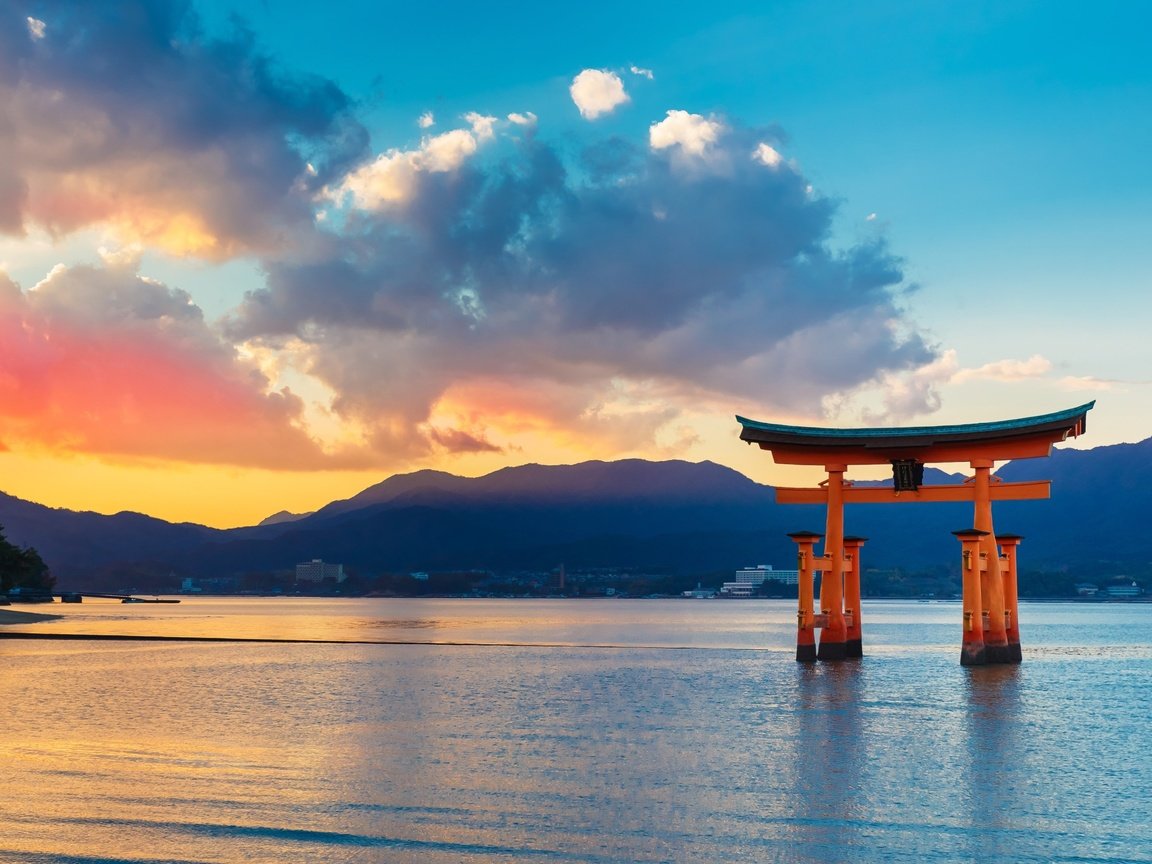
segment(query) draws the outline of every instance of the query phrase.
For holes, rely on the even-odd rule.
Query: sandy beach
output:
[[[16,611],[5,608],[0,608],[0,625],[15,625],[35,623],[51,620],[58,619],[63,616],[55,614],[36,613],[32,612]]]

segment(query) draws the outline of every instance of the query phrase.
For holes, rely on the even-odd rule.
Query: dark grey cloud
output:
[[[250,294],[225,324],[231,337],[293,346],[308,370],[335,389],[337,410],[366,422],[385,417],[389,447],[403,447],[404,433],[424,423],[436,401],[465,382],[517,381],[528,390],[552,387],[565,393],[557,420],[586,418],[616,381],[647,382],[675,403],[704,397],[817,414],[823,397],[925,363],[936,353],[896,305],[904,280],[901,262],[880,238],[840,250],[830,240],[836,204],[814,193],[802,173],[786,163],[767,164],[753,155],[774,132],[735,127],[702,154],[653,149],[615,139],[571,155],[533,135],[499,158],[467,160],[454,171],[418,171],[408,196],[349,214],[340,231],[326,236],[323,256],[269,261],[267,286]]]
[[[239,24],[227,37],[207,36],[189,3],[178,0],[104,0],[98,3],[19,0],[0,11],[0,189],[0,231],[15,233],[37,224],[61,234],[98,221],[120,226],[128,236],[216,259],[249,250],[272,251],[312,224],[312,194],[340,175],[366,151],[367,133],[355,118],[348,99],[335,84],[317,77],[289,74],[274,63]],[[42,37],[29,28],[29,17],[44,22]]]

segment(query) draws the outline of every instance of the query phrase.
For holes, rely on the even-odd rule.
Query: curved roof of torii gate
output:
[[[776,424],[735,417],[742,427],[740,439],[772,452],[774,461],[785,464],[825,464],[831,462],[851,464],[881,464],[897,459],[914,459],[920,462],[967,461],[972,458],[1013,459],[1048,455],[1051,445],[1084,432],[1087,412],[1095,405],[1094,401],[1070,409],[1031,417],[971,424],[886,428],[881,427],[837,429]]]

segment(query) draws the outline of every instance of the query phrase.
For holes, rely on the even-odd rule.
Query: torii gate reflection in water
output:
[[[1033,417],[985,423],[929,427],[826,429],[765,423],[737,416],[743,440],[770,451],[776,464],[823,465],[829,478],[818,488],[776,488],[776,501],[783,504],[826,504],[826,533],[798,532],[789,535],[798,545],[799,590],[797,644],[797,661],[834,660],[862,656],[860,593],[860,548],[866,538],[844,536],[843,508],[845,503],[974,502],[974,526],[953,532],[962,543],[963,618],[961,664],[1014,663],[1021,660],[1017,599],[1016,549],[1021,536],[993,533],[992,501],[1049,498],[1050,481],[1007,483],[991,476],[995,461],[1049,456],[1052,444],[1083,433],[1091,402],[1072,409]],[[962,485],[921,486],[924,464],[968,462],[975,475]],[[855,487],[843,477],[850,465],[892,464],[894,483],[892,487]],[[815,572],[821,572],[820,613],[815,613],[813,591]],[[823,537],[823,554],[815,555],[815,544]],[[823,630],[817,648],[815,629]]]

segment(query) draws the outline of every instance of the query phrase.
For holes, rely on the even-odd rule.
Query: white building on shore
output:
[[[772,565],[758,565],[754,567],[741,568],[735,572],[735,580],[730,582],[724,582],[720,590],[720,596],[729,597],[750,597],[755,595],[759,587],[767,580],[774,580],[789,585],[798,584],[799,576],[799,570],[774,570]]]

